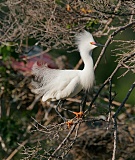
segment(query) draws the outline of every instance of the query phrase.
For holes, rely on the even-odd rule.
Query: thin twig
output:
[[[80,59],[74,68],[74,70],[80,69],[79,68],[83,62],[82,59]]]
[[[80,126],[81,123],[78,123],[78,127],[77,125],[75,136],[72,142],[68,147],[68,151],[67,149],[65,156],[64,154],[64,157],[61,158],[63,158],[68,154],[76,140],[78,136],[78,133]]]
[[[18,151],[28,142],[28,138],[27,140],[23,141],[12,153],[8,156],[6,160],[11,160]]]
[[[102,50],[95,64],[94,69],[94,71],[97,67],[100,61],[106,50],[108,46],[111,42],[115,35],[116,35],[121,31],[126,29],[131,26],[135,24],[135,21],[134,21],[130,23],[125,25],[126,26],[122,26],[120,27],[111,34],[108,38],[105,44],[105,45]]]
[[[117,144],[117,122],[116,118],[113,118],[114,126],[114,140],[113,151],[112,160],[115,160],[116,156],[116,152]]]
[[[124,106],[130,95],[135,87],[135,82],[134,82],[128,92],[125,98],[117,110],[113,116],[113,118],[117,118],[117,117],[121,110]]]
[[[108,125],[107,129],[108,129],[111,117],[111,112],[112,98],[112,83],[110,79],[109,84],[109,102],[108,111],[109,109],[108,117],[107,122],[108,120]]]
[[[85,114],[89,111],[90,111],[93,104],[97,98],[99,94],[107,83],[106,83],[102,85],[92,100],[87,110],[84,112]]]
[[[107,83],[111,80],[114,75],[122,65],[122,64],[131,58],[135,55],[135,53],[132,54],[127,57],[120,63],[118,63],[118,64],[114,70],[109,77],[105,80],[103,84],[100,88],[97,93],[92,100],[88,108],[84,113],[88,113],[86,112],[90,111],[91,108],[93,104],[102,90]]]
[[[49,160],[53,157],[52,156],[56,155],[54,154],[59,151],[61,147],[65,144],[66,141],[70,136],[74,130],[76,126],[78,123],[75,123],[73,124],[71,129],[67,135],[57,148],[55,150],[49,158],[48,160]]]
[[[135,82],[134,82],[128,92],[125,98],[117,110],[113,116],[114,128],[114,144],[113,153],[112,160],[115,160],[116,156],[117,141],[117,117],[119,113],[124,106],[124,105],[132,92],[135,86]]]

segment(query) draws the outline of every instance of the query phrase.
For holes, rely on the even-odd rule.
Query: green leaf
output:
[[[69,25],[68,23],[66,26],[66,29],[70,29],[71,27],[70,23]]]
[[[89,21],[86,23],[86,28],[92,29],[92,27],[93,29],[95,25],[98,24],[98,20],[97,19],[93,19]]]

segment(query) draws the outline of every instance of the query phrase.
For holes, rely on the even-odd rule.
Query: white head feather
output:
[[[91,33],[90,33],[85,30],[84,31],[76,35],[75,40],[77,45],[80,52],[86,50],[84,51],[88,52],[92,50],[97,47],[96,45],[92,45],[91,42],[95,42]]]

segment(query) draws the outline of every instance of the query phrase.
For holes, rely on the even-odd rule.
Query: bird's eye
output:
[[[95,42],[90,42],[90,44],[95,45],[97,43]]]

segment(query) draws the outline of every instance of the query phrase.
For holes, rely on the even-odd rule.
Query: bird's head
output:
[[[95,42],[91,33],[90,33],[85,30],[84,31],[78,34],[77,34],[75,38],[76,38],[76,43],[80,52],[85,51],[86,52],[90,52],[91,51],[98,46],[104,46],[100,44]]]

